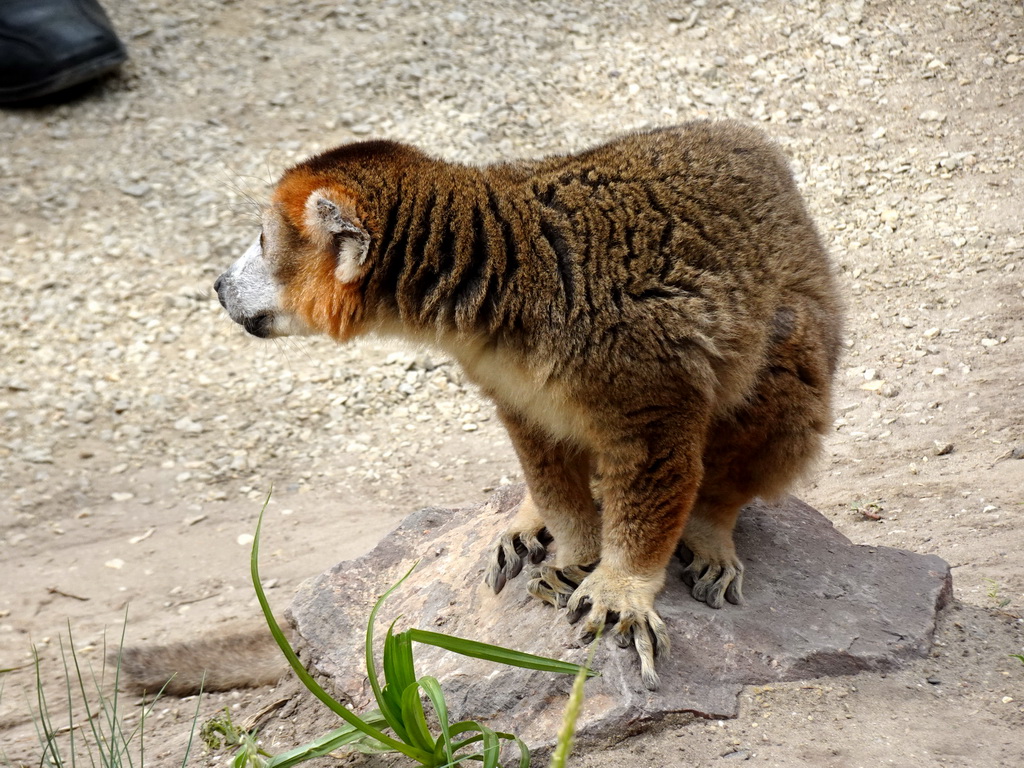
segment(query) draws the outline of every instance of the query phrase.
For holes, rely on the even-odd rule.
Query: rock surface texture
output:
[[[737,715],[737,697],[744,685],[893,668],[908,658],[929,652],[937,614],[951,596],[951,568],[942,559],[889,548],[852,545],[823,515],[792,497],[778,503],[753,505],[743,513],[736,534],[737,549],[746,566],[745,605],[715,610],[693,599],[679,577],[682,564],[675,560],[657,606],[669,628],[673,644],[669,657],[658,660],[662,689],[651,694],[642,687],[635,652],[601,642],[593,664],[602,675],[589,681],[577,738],[597,742],[636,730],[679,711],[718,719]],[[415,626],[585,664],[587,653],[563,614],[527,595],[525,571],[496,596],[483,584],[483,574],[492,545],[521,499],[522,487],[501,489],[480,507],[456,510],[428,508],[413,514],[366,556],[339,564],[299,589],[291,614],[304,643],[304,660],[362,710],[372,700],[363,665],[364,624],[374,600],[419,558],[415,572],[385,605],[377,633],[381,638],[389,622],[399,616],[397,630]],[[420,645],[415,651],[418,675],[431,674],[442,682],[453,718],[489,719],[493,727],[515,732],[534,747],[552,745],[572,680],[568,677],[503,667]]]

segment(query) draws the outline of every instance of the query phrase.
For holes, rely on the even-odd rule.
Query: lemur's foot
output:
[[[485,582],[497,593],[501,591],[509,579],[515,578],[521,572],[526,558],[533,564],[539,564],[547,555],[547,546],[554,540],[543,525],[524,529],[509,529],[504,532],[493,550],[485,575]]]
[[[721,608],[726,601],[736,605],[743,604],[742,588],[744,567],[741,561],[731,552],[710,553],[706,551],[698,551],[688,547],[692,555],[692,561],[683,569],[682,576],[685,583],[691,587],[692,596],[713,608]]]
[[[569,598],[586,576],[594,570],[596,564],[589,565],[572,565],[562,568],[543,566],[535,571],[527,586],[528,592],[535,597],[558,608],[565,608]]]
[[[669,652],[670,642],[666,625],[654,609],[654,597],[661,587],[663,579],[640,576],[604,569],[600,566],[579,584],[567,601],[570,623],[576,623],[586,614],[580,636],[582,642],[591,643],[598,634],[609,626],[612,639],[621,647],[626,648],[632,645],[638,653],[643,683],[648,690],[657,690],[660,681],[655,670],[655,657]]]

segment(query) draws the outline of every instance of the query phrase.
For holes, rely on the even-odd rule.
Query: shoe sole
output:
[[[0,104],[11,104],[39,99],[100,77],[115,70],[128,59],[125,50],[116,50],[109,53],[89,60],[67,69],[58,72],[40,81],[15,88],[0,88]]]

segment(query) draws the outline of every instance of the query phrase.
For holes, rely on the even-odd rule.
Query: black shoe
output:
[[[0,0],[0,105],[38,99],[96,78],[115,69],[127,59],[127,53],[105,13],[96,0]]]

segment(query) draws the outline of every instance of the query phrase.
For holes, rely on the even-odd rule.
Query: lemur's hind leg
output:
[[[693,597],[715,608],[720,608],[727,601],[737,605],[742,604],[743,564],[737,557],[733,539],[733,529],[744,502],[734,500],[730,503],[699,497],[692,510],[685,529],[680,550],[685,562],[689,553],[690,559],[682,574],[683,581],[691,588]]]
[[[704,476],[682,540],[693,557],[683,572],[684,581],[691,586],[693,596],[715,608],[742,603],[744,569],[733,544],[733,531],[741,508],[755,497],[777,498],[813,461],[820,451],[822,435],[828,431],[830,383],[832,372],[828,342],[810,310],[795,312],[788,308],[777,313],[774,345],[754,390],[741,408],[718,418],[709,431],[709,441],[704,454]]]
[[[499,409],[499,415],[504,422],[520,460],[529,490],[511,526],[502,535],[492,554],[485,579],[495,592],[501,591],[507,581],[521,572],[524,554],[534,563],[539,563],[546,554],[548,545],[554,542],[556,567],[592,565],[600,558],[601,522],[590,489],[590,457],[582,450],[565,442],[549,438],[515,414]],[[562,601],[547,590],[530,588],[533,595],[557,605]]]
[[[528,491],[508,528],[502,534],[492,552],[485,575],[485,582],[497,593],[503,589],[508,580],[519,575],[526,561],[537,565],[547,556],[547,546],[551,543],[552,538],[545,525],[529,492]]]

